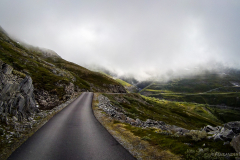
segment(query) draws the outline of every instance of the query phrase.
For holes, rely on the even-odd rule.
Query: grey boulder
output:
[[[232,140],[231,143],[230,143],[233,148],[234,148],[237,153],[239,153],[240,151],[240,135],[237,135],[239,136],[235,136]]]

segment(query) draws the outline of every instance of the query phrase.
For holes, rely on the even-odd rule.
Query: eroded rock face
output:
[[[31,116],[32,113],[38,110],[36,106],[35,98],[33,92],[34,88],[33,86],[31,77],[27,76],[24,79],[12,74],[13,69],[10,65],[6,64],[1,61],[0,65],[0,114],[2,118],[2,120],[6,123],[9,116],[13,116],[19,121],[20,121],[25,118],[26,119]]]

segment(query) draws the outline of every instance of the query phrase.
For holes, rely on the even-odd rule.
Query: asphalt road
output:
[[[57,114],[51,119],[41,128],[24,143],[7,159],[10,160],[135,160],[135,158],[114,139],[108,132],[98,121],[93,114],[91,106],[92,103],[93,93],[85,92],[72,103]]]

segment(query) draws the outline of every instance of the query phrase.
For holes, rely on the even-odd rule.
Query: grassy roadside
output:
[[[156,128],[144,128],[136,127],[126,123],[123,123],[111,117],[98,107],[98,94],[95,93],[94,97],[93,106],[94,113],[96,117],[111,134],[133,155],[138,159],[193,159],[197,157],[199,159],[221,159],[221,157],[214,157],[214,153],[233,153],[235,152],[229,144],[223,145],[223,141],[215,141],[207,139],[207,135],[201,135],[203,132],[192,132],[184,136],[182,136],[172,131],[167,131]],[[198,127],[206,126],[207,124],[220,125],[219,120],[205,108],[206,106],[201,106],[191,103],[181,103],[165,101],[147,97],[139,96],[135,94],[113,94],[102,94],[108,97],[113,105],[117,105],[123,109],[125,114],[129,116],[131,115],[133,119],[138,118],[144,121],[144,117],[160,120],[172,125],[177,124],[183,127],[189,125],[188,129],[201,129]],[[119,103],[119,98],[123,98],[126,100]],[[199,139],[195,140],[197,136]]]
[[[135,119],[139,118],[140,120],[145,121],[148,119],[158,120],[159,121],[163,121],[168,124],[174,125],[188,129],[199,129],[207,125],[218,126],[222,123],[211,113],[206,109],[207,105],[203,105],[199,104],[184,102],[175,102],[164,100],[160,100],[156,98],[142,96],[138,94],[130,93],[132,94],[102,94],[107,97],[108,97],[111,102],[114,106],[119,106],[119,108],[124,110],[125,114],[129,117]]]
[[[128,124],[122,123],[113,119],[100,109],[98,107],[98,101],[97,96],[98,98],[99,93],[95,93],[93,102],[92,106],[94,113],[95,116],[102,125],[116,138],[118,142],[126,148],[132,155],[138,159],[146,160],[153,159],[157,159],[170,160],[168,159],[176,160],[180,159],[180,157],[172,153],[168,150],[163,150],[156,146],[152,145],[145,139],[135,135],[135,134],[130,131],[139,128],[137,127],[133,127]]]

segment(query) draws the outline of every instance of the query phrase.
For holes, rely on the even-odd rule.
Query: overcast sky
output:
[[[236,67],[240,68],[240,0],[110,0],[45,0],[0,0],[0,25],[11,35],[29,44],[54,50],[63,58],[81,65],[96,64],[106,67],[120,74],[131,73],[139,78],[145,78],[157,75],[173,73],[180,73],[179,70],[192,72],[200,65],[207,68],[212,67],[216,64],[221,63],[227,66]]]

